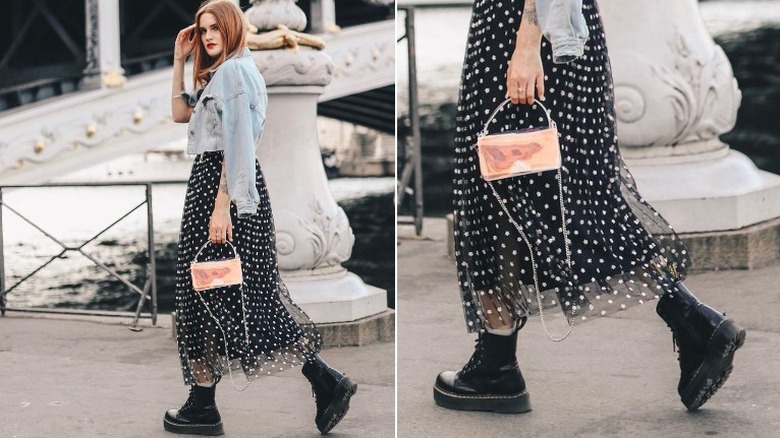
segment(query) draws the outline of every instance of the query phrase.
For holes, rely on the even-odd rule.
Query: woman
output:
[[[737,324],[699,302],[682,283],[690,262],[688,252],[667,223],[641,197],[618,152],[611,73],[604,35],[596,0],[517,0],[502,2],[478,0],[474,4],[460,90],[455,143],[454,234],[459,284],[468,331],[479,333],[474,355],[460,371],[444,371],[436,378],[433,398],[442,406],[453,409],[522,413],[531,410],[528,392],[515,356],[517,335],[528,315],[539,311],[544,329],[548,330],[543,313],[559,308],[571,324],[587,321],[659,297],[657,312],[670,327],[679,349],[681,373],[678,391],[685,406],[693,412],[710,398],[731,373],[734,351],[744,343],[745,333]],[[474,143],[492,111],[508,97],[515,104],[533,104],[536,97],[547,106],[558,127],[563,164],[560,173],[548,172],[495,181],[490,185],[480,178]],[[490,133],[547,124],[543,111],[533,105],[509,106],[497,119]],[[548,36],[553,43],[543,39],[534,2],[539,3]]]
[[[331,368],[319,357],[320,335],[303,311],[292,302],[278,274],[274,230],[268,194],[254,151],[262,133],[267,103],[265,84],[246,45],[247,24],[239,7],[231,0],[206,2],[197,12],[194,24],[180,31],[175,42],[172,111],[174,122],[188,122],[188,153],[196,155],[188,184],[179,241],[176,280],[177,339],[184,380],[190,387],[189,397],[181,408],[169,410],[165,415],[164,428],[170,432],[209,435],[223,434],[223,426],[214,400],[216,384],[227,373],[234,386],[233,375],[242,373],[249,380],[304,364],[302,372],[311,383],[317,407],[316,424],[323,435],[333,428],[348,410],[349,401],[357,386],[341,373]],[[233,257],[234,247],[242,262],[243,285],[196,292],[193,287],[189,269],[200,248],[208,243],[200,259]],[[183,79],[184,60],[193,51],[195,94],[186,94]]]

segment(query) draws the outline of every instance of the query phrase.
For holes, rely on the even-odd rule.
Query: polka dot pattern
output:
[[[193,291],[190,273],[190,264],[199,249],[208,239],[208,227],[218,189],[224,151],[205,152],[196,157],[188,183],[178,247],[175,299],[177,318],[177,340],[183,375],[185,384],[210,381],[212,376],[241,373],[249,380],[301,365],[314,352],[319,351],[321,342],[320,334],[305,313],[293,303],[278,273],[275,236],[270,202],[261,170],[256,161],[256,185],[261,198],[256,216],[238,220],[236,206],[231,204],[231,216],[233,227],[233,244],[241,259],[244,284],[201,292]],[[198,259],[203,261],[234,257],[229,245],[208,245]]]
[[[561,172],[566,225],[570,239],[571,265],[566,263],[558,182],[554,171],[501,180],[493,183],[514,219],[525,229],[538,265],[537,277],[545,313],[561,310],[572,323],[582,322],[651,300],[674,288],[674,281],[684,279],[691,258],[669,224],[642,198],[618,151],[612,79],[603,28],[595,0],[584,0],[583,10],[590,33],[583,57],[568,64],[553,64],[549,42],[542,40],[541,51],[545,74],[546,101],[559,132],[563,164]],[[454,168],[454,241],[459,285],[468,331],[476,331],[516,323],[522,317],[538,312],[529,249],[508,219],[479,173],[475,144],[477,136],[492,111],[505,99],[506,74],[523,8],[523,0],[476,0],[473,8],[459,94],[456,128]],[[547,124],[541,110],[520,104],[502,111],[489,129],[491,133]]]

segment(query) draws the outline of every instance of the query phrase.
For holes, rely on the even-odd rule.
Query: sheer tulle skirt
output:
[[[196,157],[188,184],[178,248],[175,299],[177,318],[177,342],[185,384],[210,381],[213,375],[243,374],[249,380],[301,365],[313,352],[319,351],[321,340],[320,334],[310,319],[291,299],[278,273],[274,227],[268,195],[260,168],[256,162],[257,176],[256,183],[261,199],[257,215],[244,219],[238,219],[235,205],[230,205],[233,228],[233,245],[241,258],[244,284],[201,292],[193,291],[189,267],[198,250],[208,238],[208,228],[219,183],[223,156],[223,152],[209,152]],[[200,256],[200,261],[232,257],[233,253],[228,245],[209,245]]]
[[[505,77],[523,7],[523,1],[498,2],[477,0],[473,9],[459,94],[454,163],[454,232],[458,279],[468,331],[510,326],[543,307],[546,313],[563,313],[571,323],[582,322],[649,301],[674,288],[674,281],[683,279],[690,262],[687,251],[668,223],[642,198],[618,151],[612,80],[603,29],[595,0],[584,0],[583,11],[591,33],[583,57],[568,64],[552,64],[550,45],[543,39],[541,51],[545,74],[546,101],[559,130],[563,164],[560,185],[555,171],[501,180],[492,183],[508,210],[528,238],[527,243],[509,221],[486,182],[480,178],[474,143],[488,116],[506,98]],[[503,111],[491,127],[491,133],[546,124],[542,111],[520,104]],[[571,254],[570,261],[566,259],[564,224]],[[564,207],[562,212],[559,194],[562,189]]]

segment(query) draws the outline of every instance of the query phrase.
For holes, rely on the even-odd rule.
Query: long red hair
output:
[[[193,84],[196,88],[205,86],[208,81],[209,71],[217,68],[228,58],[236,54],[246,46],[246,36],[248,25],[245,16],[237,4],[230,0],[211,0],[203,3],[195,15],[196,33],[199,42],[194,50]],[[205,13],[211,13],[214,17],[222,38],[224,49],[217,58],[209,56],[200,40],[199,23],[201,16]]]

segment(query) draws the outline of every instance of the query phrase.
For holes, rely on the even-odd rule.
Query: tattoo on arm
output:
[[[535,0],[526,0],[524,9],[523,14],[523,20],[527,21],[531,24],[539,26],[537,14],[535,6]]]
[[[228,195],[227,181],[226,178],[226,170],[224,164],[223,164],[222,168],[220,181],[219,188],[219,192]]]

